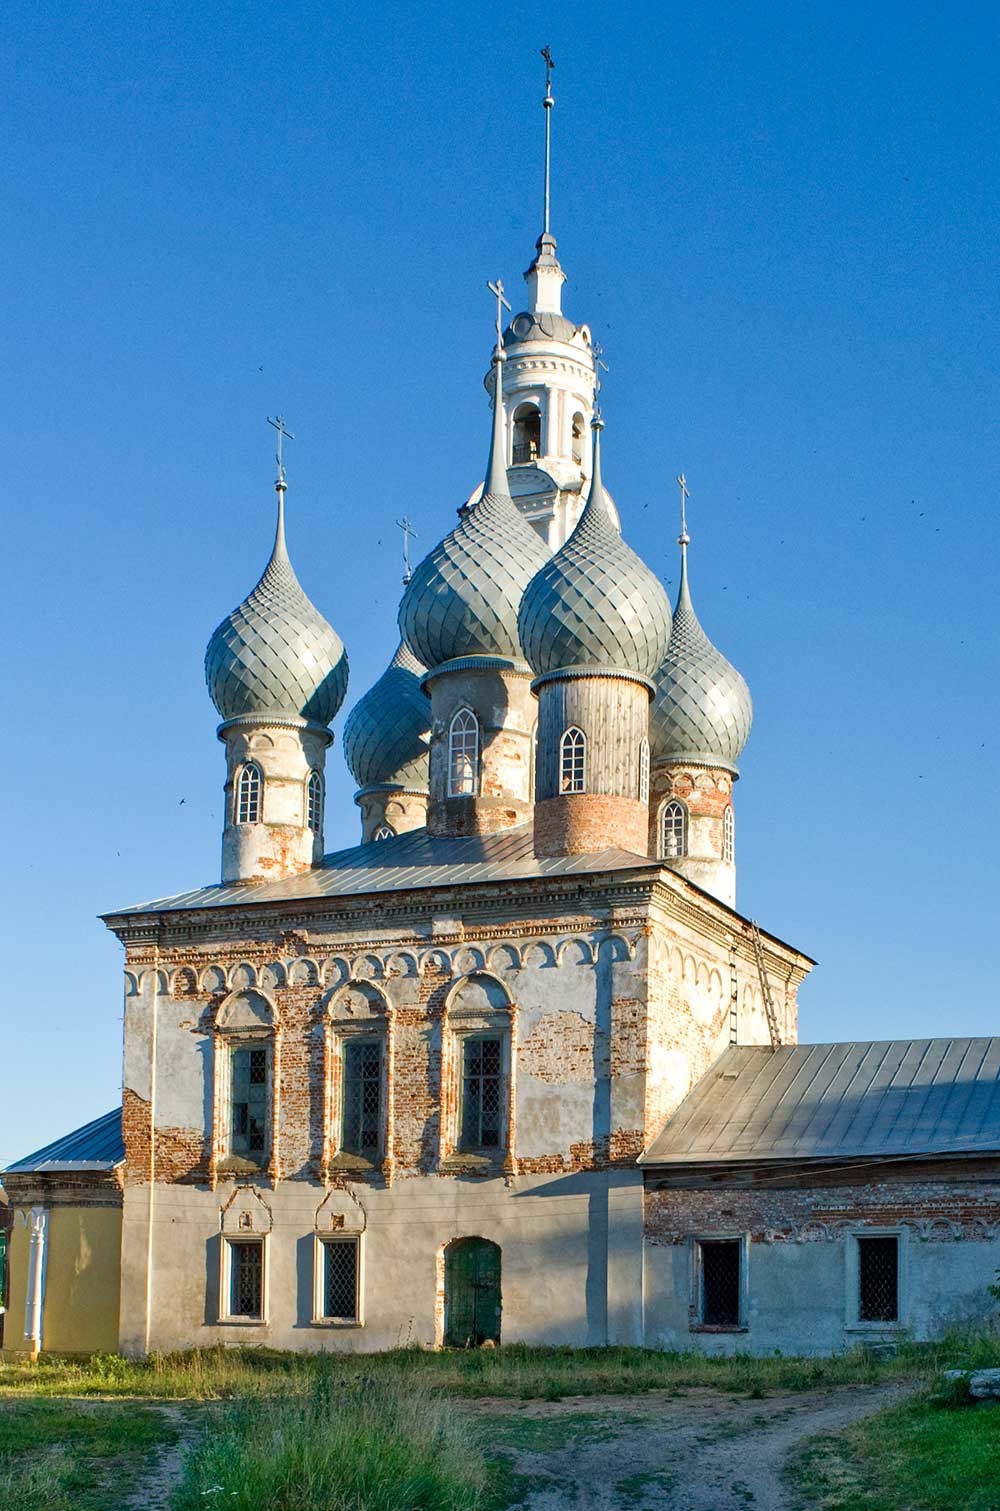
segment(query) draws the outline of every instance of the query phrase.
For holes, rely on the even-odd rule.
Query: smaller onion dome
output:
[[[574,531],[556,554],[542,566],[525,593],[519,615],[519,631],[527,659],[538,676],[564,669],[582,668],[623,670],[652,678],[663,657],[671,628],[670,606],[662,585],[641,558],[626,544],[617,530],[601,477],[600,454],[601,420],[594,420],[594,469],[588,502]]]
[[[388,667],[350,712],[343,729],[343,750],[349,768],[360,789],[389,785],[422,791],[427,789],[430,734],[430,701],[419,685],[424,668],[402,641]]]
[[[436,546],[415,569],[399,608],[399,629],[409,648],[431,670],[454,658],[485,655],[523,660],[517,629],[518,609],[526,586],[550,553],[539,535],[525,520],[510,497],[505,464],[504,419],[501,374],[502,351],[494,356],[494,399],[491,447],[483,495],[464,512],[459,525]]]
[[[299,717],[323,726],[331,723],[343,701],[348,683],[348,660],[341,638],[313,605],[299,583],[287,553],[284,529],[284,478],[278,478],[278,519],[273,551],[263,575],[249,596],[220,623],[208,643],[205,660],[205,675],[210,695],[223,721],[243,717]]]
[[[655,679],[658,687],[650,709],[650,741],[653,760],[688,760],[736,770],[735,764],[749,736],[753,713],[751,695],[745,680],[708,639],[694,611],[688,583],[686,536],[682,536],[681,581],[668,648]]]

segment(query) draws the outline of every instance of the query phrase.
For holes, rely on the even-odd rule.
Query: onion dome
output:
[[[749,736],[753,712],[750,691],[742,676],[709,641],[695,613],[690,594],[687,571],[687,535],[681,537],[682,557],[680,586],[667,653],[655,677],[657,688],[650,710],[650,737],[653,760],[687,760],[736,770],[736,762]]]
[[[355,705],[344,724],[343,747],[345,758],[359,789],[387,785],[423,790],[428,788],[428,762],[430,727],[430,702],[419,683],[425,669],[402,641],[387,669]]]
[[[422,663],[431,670],[457,657],[492,656],[523,660],[517,629],[518,610],[525,588],[550,553],[538,534],[525,520],[510,497],[506,471],[501,372],[502,351],[498,350],[494,359],[494,397],[492,438],[484,492],[478,501],[464,512],[460,522],[416,567],[400,605],[399,626],[405,642]]]
[[[348,659],[340,637],[310,601],[298,581],[286,550],[283,506],[284,476],[278,482],[279,505],[275,542],[266,570],[249,596],[223,620],[210,639],[205,657],[205,675],[210,695],[223,721],[243,717],[298,717],[320,725],[330,724],[344,700],[348,679]]]
[[[600,420],[594,422],[594,469],[588,502],[573,533],[556,554],[542,566],[525,593],[519,615],[519,631],[527,659],[538,676],[564,669],[621,670],[652,678],[665,653],[671,625],[670,606],[661,583],[636,553],[626,544],[617,530],[600,473]]]

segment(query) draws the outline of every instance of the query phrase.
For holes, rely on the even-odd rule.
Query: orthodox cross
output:
[[[548,236],[550,232],[550,175],[551,153],[551,113],[554,103],[551,87],[552,71],[555,65],[548,45],[539,51],[545,62],[546,70],[546,91],[543,101],[545,113],[545,169],[544,192],[544,220],[543,235]]]
[[[686,502],[690,497],[685,475],[682,473],[677,476],[676,481],[680,490],[681,522],[681,532],[679,543],[686,546],[689,542],[686,521]]]
[[[408,585],[412,576],[409,555],[409,541],[411,537],[417,538],[417,532],[413,529],[412,524],[406,515],[402,518],[396,521],[397,526],[402,530],[403,537],[404,574],[403,581],[404,586]]]
[[[499,352],[502,348],[502,309],[504,308],[510,313],[511,306],[505,297],[505,293],[502,281],[499,277],[494,281],[487,281],[487,289],[495,296],[497,305],[496,324],[497,348]]]
[[[284,417],[279,415],[274,419],[267,417],[268,421],[278,432],[278,446],[276,457],[278,468],[278,482],[284,485],[285,477],[283,465],[283,439],[295,439],[294,435],[285,429]]]
[[[594,412],[596,417],[600,417],[600,395],[602,386],[601,371],[607,373],[609,369],[608,365],[603,361],[604,347],[597,341],[592,341],[591,349],[594,360],[595,369]]]

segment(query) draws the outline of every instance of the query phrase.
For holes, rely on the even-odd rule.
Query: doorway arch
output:
[[[454,1241],[445,1249],[445,1345],[451,1347],[475,1347],[487,1342],[499,1343],[501,1324],[501,1252],[498,1245],[480,1237],[466,1237]]]

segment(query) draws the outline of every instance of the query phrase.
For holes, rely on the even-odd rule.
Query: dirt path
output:
[[[195,1419],[190,1411],[181,1405],[147,1402],[146,1405],[158,1411],[176,1432],[176,1440],[159,1448],[150,1462],[139,1486],[124,1503],[123,1511],[168,1511],[170,1493],[179,1477],[184,1456],[197,1430]]]
[[[794,1511],[782,1482],[782,1471],[793,1451],[816,1434],[840,1431],[858,1419],[895,1402],[907,1393],[907,1387],[849,1387],[813,1392],[780,1392],[755,1401],[700,1389],[676,1395],[657,1391],[639,1396],[578,1398],[552,1403],[496,1401],[468,1404],[485,1429],[488,1443],[506,1454],[516,1475],[523,1511],[722,1511]]]

